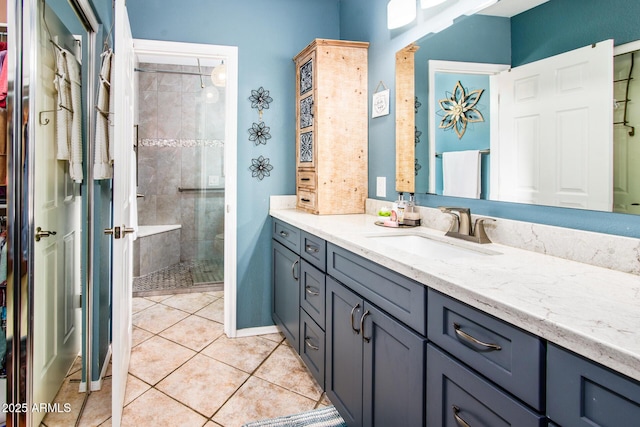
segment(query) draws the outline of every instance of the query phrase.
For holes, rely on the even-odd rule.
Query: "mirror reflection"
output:
[[[640,142],[634,128],[640,124],[640,113],[633,99],[640,100],[640,84],[633,77],[639,71],[633,64],[637,56],[633,52],[640,49],[640,27],[628,17],[631,11],[640,12],[640,5],[630,0],[616,0],[616,9],[594,2],[582,2],[575,0],[552,0],[542,3],[537,0],[530,2],[500,2],[479,14],[459,19],[453,26],[437,34],[431,34],[416,42],[415,65],[415,191],[442,194],[452,187],[472,192],[461,196],[504,201],[640,214],[640,180],[637,175],[640,163]],[[460,165],[450,160],[469,150],[481,151],[470,162],[478,171],[464,165],[462,174],[455,169]],[[538,69],[549,70],[554,60],[571,61],[556,67],[564,72],[549,72],[549,78],[537,80],[532,78]],[[547,96],[559,88],[565,91],[565,98],[584,104],[569,106]],[[508,92],[526,102],[499,107],[498,98],[504,103],[503,92]],[[593,67],[588,69],[576,66],[597,51]],[[519,109],[535,95],[538,111]],[[460,112],[472,105],[474,110],[471,119]],[[515,3],[522,6],[519,10],[503,8]],[[475,91],[482,91],[477,99],[468,96]]]

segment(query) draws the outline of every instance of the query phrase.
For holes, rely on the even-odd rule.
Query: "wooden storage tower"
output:
[[[296,65],[296,177],[297,207],[316,214],[344,214],[365,212],[365,201],[368,195],[368,63],[367,56],[368,43],[320,39],[316,39],[294,58]]]

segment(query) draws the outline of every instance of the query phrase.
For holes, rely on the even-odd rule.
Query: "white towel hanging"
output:
[[[442,154],[443,186],[443,195],[458,197],[474,198],[479,199],[481,190],[481,162],[479,150],[469,150],[467,151],[445,152]]]
[[[98,92],[96,122],[95,152],[94,167],[94,179],[109,179],[113,177],[112,168],[112,158],[110,154],[110,145],[109,118],[108,113],[110,110],[110,90],[111,66],[113,54],[110,49],[102,54],[102,65],[100,75],[100,82]]]

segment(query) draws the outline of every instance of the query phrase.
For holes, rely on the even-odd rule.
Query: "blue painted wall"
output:
[[[268,212],[270,195],[295,194],[295,96],[294,92],[295,70],[292,58],[315,38],[339,38],[339,0],[249,0],[239,1],[213,0],[184,0],[177,2],[160,2],[156,0],[129,0],[127,4],[134,38],[239,46],[238,169],[237,327],[242,328],[271,325],[271,222]],[[257,147],[249,141],[247,129],[258,120],[257,110],[251,109],[248,99],[252,90],[261,86],[270,91],[273,102],[268,110],[264,110],[263,121],[270,127],[272,137],[267,144]],[[270,176],[260,181],[250,176],[251,159],[261,156],[269,158],[273,168]]]

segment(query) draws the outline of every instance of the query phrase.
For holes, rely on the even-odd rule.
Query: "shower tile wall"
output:
[[[224,98],[224,88],[213,88],[211,81],[207,76],[202,76],[203,90],[199,76],[139,72],[138,139],[138,193],[145,195],[138,199],[139,225],[181,224],[180,261],[215,259],[222,256],[222,245],[216,245],[216,235],[223,233],[224,223],[224,191],[194,192],[179,192],[178,188],[201,188],[224,187]],[[198,72],[198,67],[142,63],[138,68]],[[211,73],[211,68],[202,67],[203,74]]]

